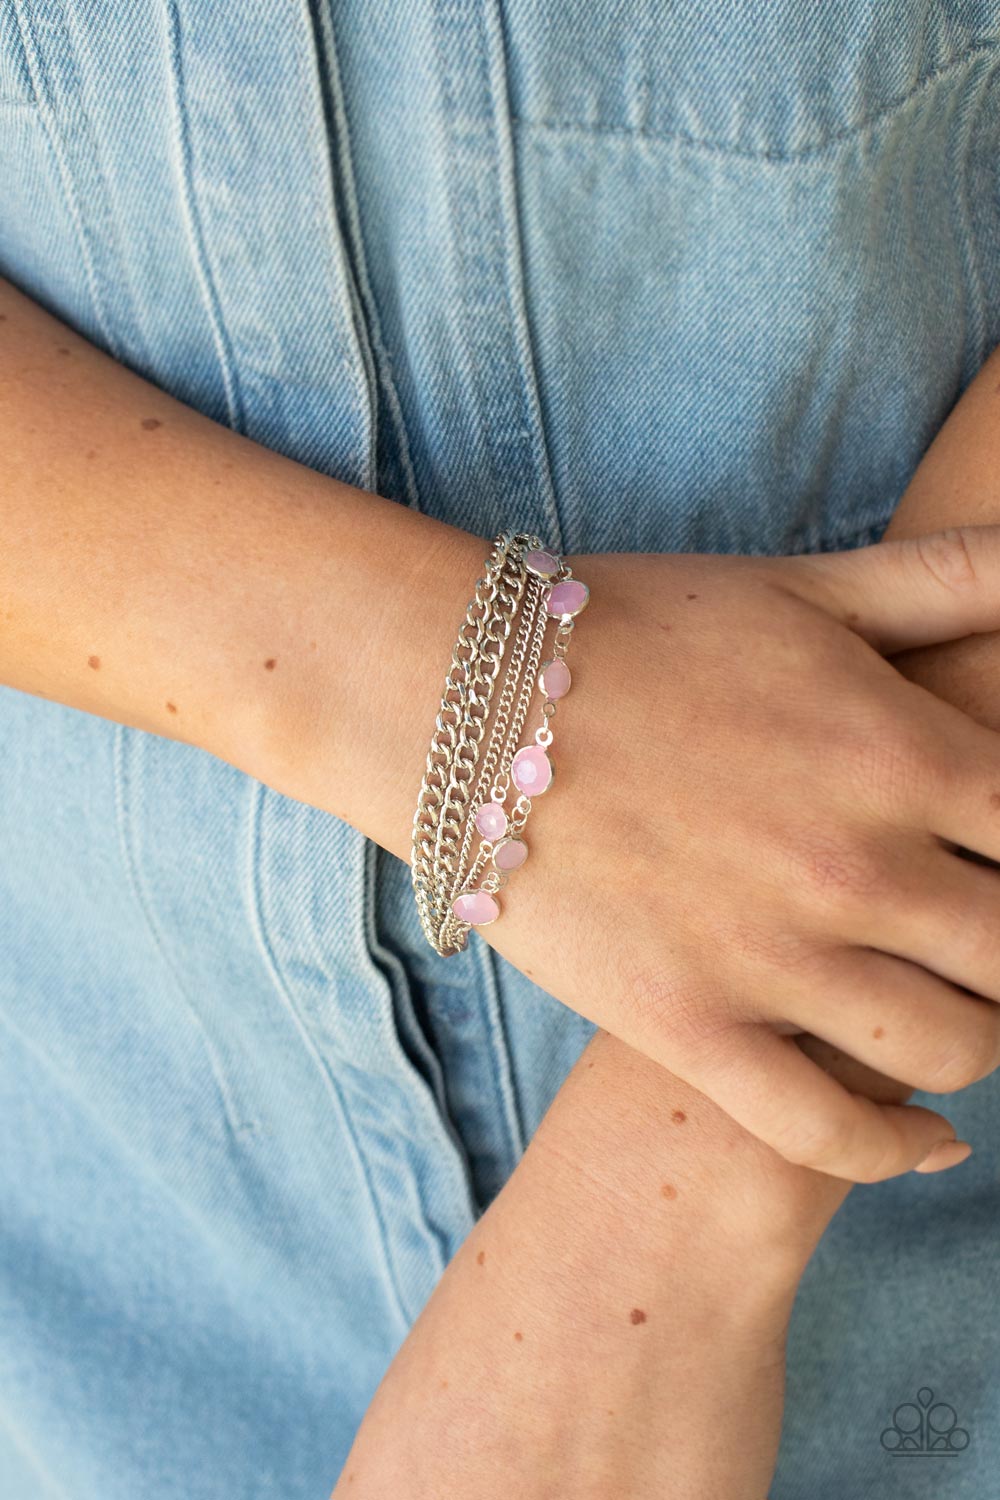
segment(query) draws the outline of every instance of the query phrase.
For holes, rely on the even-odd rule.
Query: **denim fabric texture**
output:
[[[984,0],[428,0],[0,0],[0,272],[117,358],[208,415],[301,462],[483,534],[512,523],[569,550],[799,551],[845,547],[877,539],[928,442],[1000,333],[1000,5]],[[403,865],[333,818],[284,798],[203,753],[4,689],[0,700],[0,1500],[299,1500],[328,1494],[373,1389],[449,1258],[508,1175],[591,1029],[474,940],[463,955],[442,961],[423,944]],[[855,1191],[810,1266],[793,1322],[786,1431],[771,1500],[987,1500],[1000,1470],[998,1083],[989,1079],[953,1101],[953,1119],[979,1150],[960,1172]],[[924,1386],[955,1409],[970,1446],[946,1459],[893,1457],[879,1442],[894,1410]]]

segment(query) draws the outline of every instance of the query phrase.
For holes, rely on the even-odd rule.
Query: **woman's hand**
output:
[[[789,1160],[855,1180],[876,1180],[913,1167],[953,1133],[938,1115],[858,1098],[801,1053],[789,1032],[805,1031],[909,1086],[945,1093],[989,1073],[1000,1055],[1000,948],[996,943],[997,875],[955,856],[956,844],[1000,857],[1000,739],[903,678],[884,657],[907,647],[996,627],[1000,605],[1000,532],[974,528],[841,555],[772,561],[708,557],[616,556],[574,558],[574,570],[593,590],[574,642],[574,688],[554,723],[557,784],[531,812],[529,860],[504,894],[502,919],[485,931],[490,942],[546,989],[693,1084]]]

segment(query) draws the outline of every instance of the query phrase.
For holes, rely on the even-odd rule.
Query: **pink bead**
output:
[[[546,605],[546,611],[550,616],[561,617],[573,617],[580,613],[586,606],[589,599],[589,588],[578,579],[566,579],[556,584],[550,589]]]
[[[558,573],[560,565],[560,559],[547,551],[533,550],[524,554],[523,560],[526,568],[531,572],[545,579],[553,577]]]
[[[499,902],[488,892],[480,890],[461,894],[452,902],[452,911],[458,919],[473,926],[487,925],[497,919],[500,914]]]
[[[526,861],[528,850],[526,843],[515,835],[502,840],[497,846],[493,853],[493,861],[496,868],[503,871],[509,871],[519,868]]]
[[[555,769],[544,748],[538,745],[529,745],[519,750],[513,758],[511,766],[511,779],[520,792],[530,797],[544,793],[550,786]]]
[[[560,699],[568,693],[571,685],[571,673],[564,660],[557,658],[543,664],[538,679],[540,690],[546,698],[554,700]]]
[[[507,829],[507,815],[502,805],[494,801],[481,805],[476,815],[475,821],[478,831],[487,839],[495,841],[503,837]]]

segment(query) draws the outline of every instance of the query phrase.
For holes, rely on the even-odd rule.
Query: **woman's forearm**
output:
[[[94,348],[7,284],[0,281],[0,423],[4,444],[0,513],[0,683],[200,746],[296,796],[308,795],[403,856],[444,662],[484,552],[481,541],[399,505],[337,482],[259,446],[187,408]],[[314,765],[314,784],[301,787],[301,766]]]
[[[707,1099],[605,1034],[598,1034],[563,1088],[514,1175],[456,1257],[379,1389],[334,1494],[347,1500],[437,1500],[443,1493],[484,1500],[510,1496],[690,1500],[765,1500],[780,1429],[785,1330],[799,1277],[817,1240],[848,1189],[846,1183],[789,1165],[740,1129]]]

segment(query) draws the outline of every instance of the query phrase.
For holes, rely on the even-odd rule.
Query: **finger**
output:
[[[941,702],[922,688],[914,689],[922,696],[916,710],[926,729],[930,730],[940,748],[928,784],[926,820],[929,830],[943,840],[993,860],[1000,860],[1000,734],[973,721],[958,709]]]
[[[877,917],[872,926],[873,944],[885,952],[910,961],[988,1001],[1000,1002],[1000,874],[995,870],[958,857],[941,847],[929,850],[914,872],[915,877],[905,898],[879,905]]]
[[[988,1075],[1000,1062],[1000,1006],[969,995],[924,969],[897,957],[856,947],[832,951],[829,975],[808,989],[800,985],[783,1006],[783,1015],[805,1031],[819,1037],[852,1058],[911,1087],[936,1094],[960,1090]]]
[[[783,581],[791,590],[829,610],[884,654],[1000,629],[1000,525],[956,527],[904,540],[886,541],[847,552],[777,560]]]
[[[860,1095],[852,1094],[801,1052],[791,1037],[778,1035],[767,1026],[749,1023],[715,1038],[678,1071],[748,1130],[791,1162],[855,1182],[875,1182],[912,1170],[941,1142],[953,1140],[956,1134],[946,1118],[921,1106],[880,1105]]]

